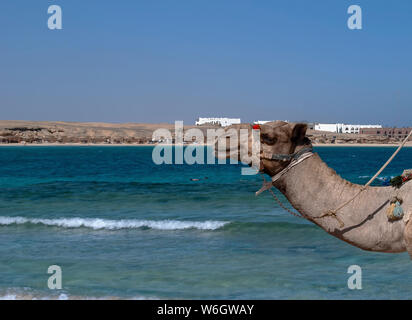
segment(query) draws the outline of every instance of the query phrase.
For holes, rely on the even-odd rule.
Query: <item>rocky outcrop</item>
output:
[[[383,136],[376,135],[354,134],[345,134],[324,132],[320,131],[308,130],[307,136],[310,138],[313,144],[334,144],[338,145],[343,144],[397,144],[402,140],[397,138],[391,138]]]
[[[67,144],[150,144],[154,143],[152,140],[153,133],[156,129],[163,128],[169,129],[173,134],[174,130],[174,125],[170,124],[139,124],[135,123],[123,124],[99,123],[81,123],[59,122],[40,122],[18,121],[0,121],[0,144],[44,144],[48,143]],[[206,127],[200,129],[204,131],[211,127]],[[190,126],[186,128],[191,128],[194,126]]]

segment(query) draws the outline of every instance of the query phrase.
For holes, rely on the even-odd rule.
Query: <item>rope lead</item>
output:
[[[374,176],[370,180],[366,185],[360,186],[359,192],[353,197],[344,203],[334,210],[329,210],[325,213],[317,217],[313,217],[313,219],[321,219],[325,217],[331,217],[335,218],[338,222],[342,229],[345,225],[343,221],[337,214],[340,210],[346,206],[351,202],[357,198],[363,191],[367,189],[371,184],[391,162],[403,147],[411,136],[412,134],[412,129],[409,134],[403,141],[395,152]],[[272,190],[273,182],[277,180],[280,176],[287,172],[292,166],[289,165],[279,174],[277,176],[273,177],[271,182],[267,182],[262,173],[263,184],[262,187],[256,194],[257,195],[264,191],[269,190],[275,200],[279,205],[282,208],[294,216],[301,218],[305,218],[305,217],[292,211],[283,205],[282,203]],[[309,156],[302,158],[293,165],[293,166],[298,164],[305,159],[311,155],[307,155]]]
[[[399,146],[398,148],[388,160],[380,169],[370,180],[368,183],[361,187],[360,191],[352,198],[338,207],[337,209],[328,211],[328,212],[318,217],[315,217],[315,219],[319,219],[328,216],[333,216],[339,221],[341,228],[345,226],[342,220],[337,216],[337,212],[339,211],[346,206],[351,202],[357,198],[363,191],[367,189],[367,187],[371,185],[371,184],[382,172],[392,161],[395,157],[400,151],[412,135],[412,129],[408,135]],[[328,214],[332,212],[334,214]]]

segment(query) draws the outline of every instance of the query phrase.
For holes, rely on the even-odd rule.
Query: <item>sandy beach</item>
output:
[[[58,146],[63,147],[89,147],[93,146],[104,147],[144,147],[155,146],[159,144],[138,144],[134,143],[130,144],[117,144],[97,143],[93,144],[91,143],[87,144],[79,143],[36,143],[32,144],[12,143],[0,143],[0,147],[49,147],[47,146],[54,147]],[[315,147],[398,147],[400,144],[366,144],[362,143],[346,144],[333,144],[329,143],[321,144],[311,144]],[[404,147],[412,147],[412,142],[407,142]],[[167,144],[165,145],[172,146],[171,144]]]
[[[154,131],[158,129],[168,129],[174,137],[175,124],[161,123],[156,124],[148,123],[106,123],[96,122],[24,121],[0,120],[0,146],[119,146],[152,146],[156,144],[152,140]],[[399,139],[372,135],[352,134],[345,134],[307,130],[307,136],[312,142],[314,146],[334,146],[347,147],[352,146],[375,147],[383,146],[390,147],[398,146],[401,142]],[[199,126],[189,125],[185,125],[184,130],[195,128],[200,129],[206,138],[208,129],[219,129],[222,127],[210,125]],[[405,146],[412,146],[412,141],[409,141]]]
[[[313,144],[314,147],[397,147],[401,144],[392,144],[394,143],[388,144],[381,144],[361,143],[352,143],[335,144],[329,143],[321,144],[317,143],[319,144]],[[407,142],[404,147],[412,147],[412,142]]]

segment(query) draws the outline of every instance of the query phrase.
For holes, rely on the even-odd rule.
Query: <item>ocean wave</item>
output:
[[[303,231],[318,230],[318,227],[312,224],[308,223],[304,223],[286,222],[279,221],[275,222],[232,222],[224,227],[224,230],[230,232],[241,232],[250,234],[256,232],[273,232],[275,235],[279,232],[285,232],[289,234],[296,232],[300,233]]]
[[[66,294],[62,294],[54,296],[38,295],[31,294],[11,293],[6,293],[8,294],[0,295],[0,300],[69,300],[68,296]]]
[[[60,293],[48,295],[42,292],[38,292],[30,290],[7,290],[6,293],[0,293],[0,300],[55,300],[159,300],[159,298],[151,296],[142,296],[138,295],[129,297],[109,296],[88,296],[74,295],[66,293]]]
[[[230,222],[223,221],[204,221],[200,222],[196,221],[160,220],[138,220],[134,219],[124,220],[111,220],[95,218],[70,218],[48,219],[27,218],[21,217],[10,217],[4,216],[0,218],[0,226],[31,224],[69,228],[90,228],[96,230],[106,229],[107,230],[134,229],[146,228],[160,230],[181,230],[188,229],[211,230],[215,230],[221,228]]]
[[[389,180],[395,177],[393,176],[380,176],[375,179],[382,181],[389,179]],[[364,175],[360,175],[362,176],[358,176],[358,178],[363,179],[368,179],[372,178],[372,176]]]

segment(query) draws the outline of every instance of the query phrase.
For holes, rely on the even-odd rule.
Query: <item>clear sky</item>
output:
[[[129,122],[170,122],[181,120],[190,125],[199,116],[218,116],[239,117],[244,121],[281,119],[325,122],[376,123],[401,126],[412,125],[412,1],[408,0],[299,0],[110,0],[1,0],[0,8],[0,119]],[[61,5],[63,12],[63,30],[50,31],[47,27],[47,7],[54,4]],[[354,3],[363,9],[363,30],[349,30],[347,26],[347,8]]]

